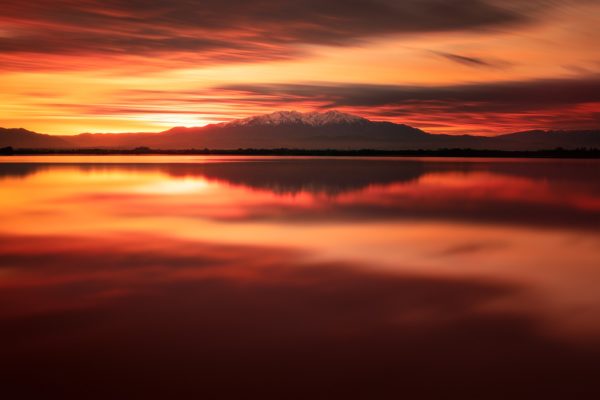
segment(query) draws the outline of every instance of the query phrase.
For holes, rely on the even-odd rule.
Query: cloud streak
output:
[[[485,104],[500,103],[517,108],[527,105],[533,108],[548,105],[566,105],[600,101],[600,77],[595,76],[585,79],[557,79],[503,82],[439,86],[415,86],[352,84],[271,84],[225,85],[217,89],[235,91],[251,95],[292,97],[300,99],[313,98],[321,99],[326,107],[357,106],[371,106],[394,105],[420,101],[424,102],[437,101],[467,103],[481,103],[483,109]],[[492,104],[491,109],[498,110]]]
[[[458,54],[443,52],[434,52],[435,54],[448,60],[456,63],[472,67],[496,67],[500,65],[487,60],[485,60],[482,58],[462,55]]]
[[[18,54],[38,54],[69,56],[77,55],[130,56],[144,56],[167,55],[175,62],[193,62],[212,63],[275,60],[298,56],[302,51],[299,46],[306,44],[343,46],[353,45],[365,39],[383,35],[467,31],[475,31],[531,21],[538,7],[511,7],[487,0],[418,0],[394,1],[390,0],[318,1],[265,0],[261,1],[221,0],[196,1],[180,0],[166,1],[114,0],[109,2],[60,0],[56,1],[42,0],[26,3],[14,0],[8,0],[3,3],[3,11],[0,21],[4,28],[0,38],[0,52],[3,56]]]

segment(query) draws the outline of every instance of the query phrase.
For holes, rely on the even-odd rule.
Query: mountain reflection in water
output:
[[[3,392],[14,398],[49,397],[86,399],[127,398],[237,398],[318,399],[455,398],[492,399],[571,398],[600,395],[597,375],[600,367],[600,204],[599,161],[455,159],[338,159],[195,157],[67,157],[5,157],[0,164],[0,326]]]

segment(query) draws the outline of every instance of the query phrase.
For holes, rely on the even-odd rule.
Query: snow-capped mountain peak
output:
[[[300,124],[312,126],[321,126],[331,124],[348,124],[369,122],[364,118],[350,114],[340,112],[336,110],[323,112],[311,112],[303,113],[295,111],[280,111],[233,121],[225,124],[225,126],[253,126],[266,125],[275,126],[279,125]]]

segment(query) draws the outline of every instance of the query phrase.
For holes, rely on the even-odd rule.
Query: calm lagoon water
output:
[[[0,159],[0,389],[10,399],[41,398],[82,399],[400,399],[508,399],[591,398],[600,394],[600,162],[582,160],[285,158],[201,157],[5,157]]]

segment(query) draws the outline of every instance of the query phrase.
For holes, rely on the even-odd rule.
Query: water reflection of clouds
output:
[[[324,221],[409,219],[466,221],[472,223],[504,223],[528,226],[581,228],[595,230],[600,224],[600,185],[596,178],[600,165],[593,162],[538,161],[458,162],[434,162],[379,160],[270,160],[255,162],[246,161],[203,164],[143,164],[61,165],[31,164],[18,168],[13,165],[0,164],[0,173],[25,176],[23,171],[58,170],[82,170],[90,173],[137,174],[155,177],[136,191],[126,187],[124,192],[74,192],[71,202],[115,201],[115,213],[124,216],[139,216],[156,215],[248,221],[273,220],[320,223]],[[164,208],[164,199],[152,195],[176,195],[176,207]],[[220,199],[203,192],[209,187],[220,193]],[[157,174],[167,175],[162,180]],[[146,194],[143,199],[137,193]]]
[[[295,253],[266,247],[223,246],[156,237],[110,237],[89,239],[62,237],[2,237],[3,270],[9,270],[0,282],[0,334],[4,344],[2,368],[5,394],[17,389],[22,396],[39,394],[61,375],[69,376],[72,386],[56,388],[62,395],[101,398],[133,389],[141,397],[189,396],[309,398],[314,391],[330,398],[364,398],[364,394],[384,398],[389,392],[424,398],[438,398],[443,395],[494,398],[529,398],[533,395],[560,399],[564,393],[591,395],[600,393],[595,377],[600,364],[597,343],[579,338],[573,341],[547,334],[537,319],[532,303],[507,308],[498,305],[523,301],[526,288],[502,281],[377,272],[356,265],[340,263],[295,263]]]
[[[37,396],[68,375],[73,385],[63,388],[63,397],[111,398],[116,391],[129,398],[210,397],[337,398],[432,398],[449,397],[489,399],[591,397],[600,394],[596,376],[600,364],[598,283],[600,196],[596,162],[529,161],[277,160],[200,164],[0,164],[1,196],[0,273],[0,336],[4,393],[19,390],[19,397]]]

